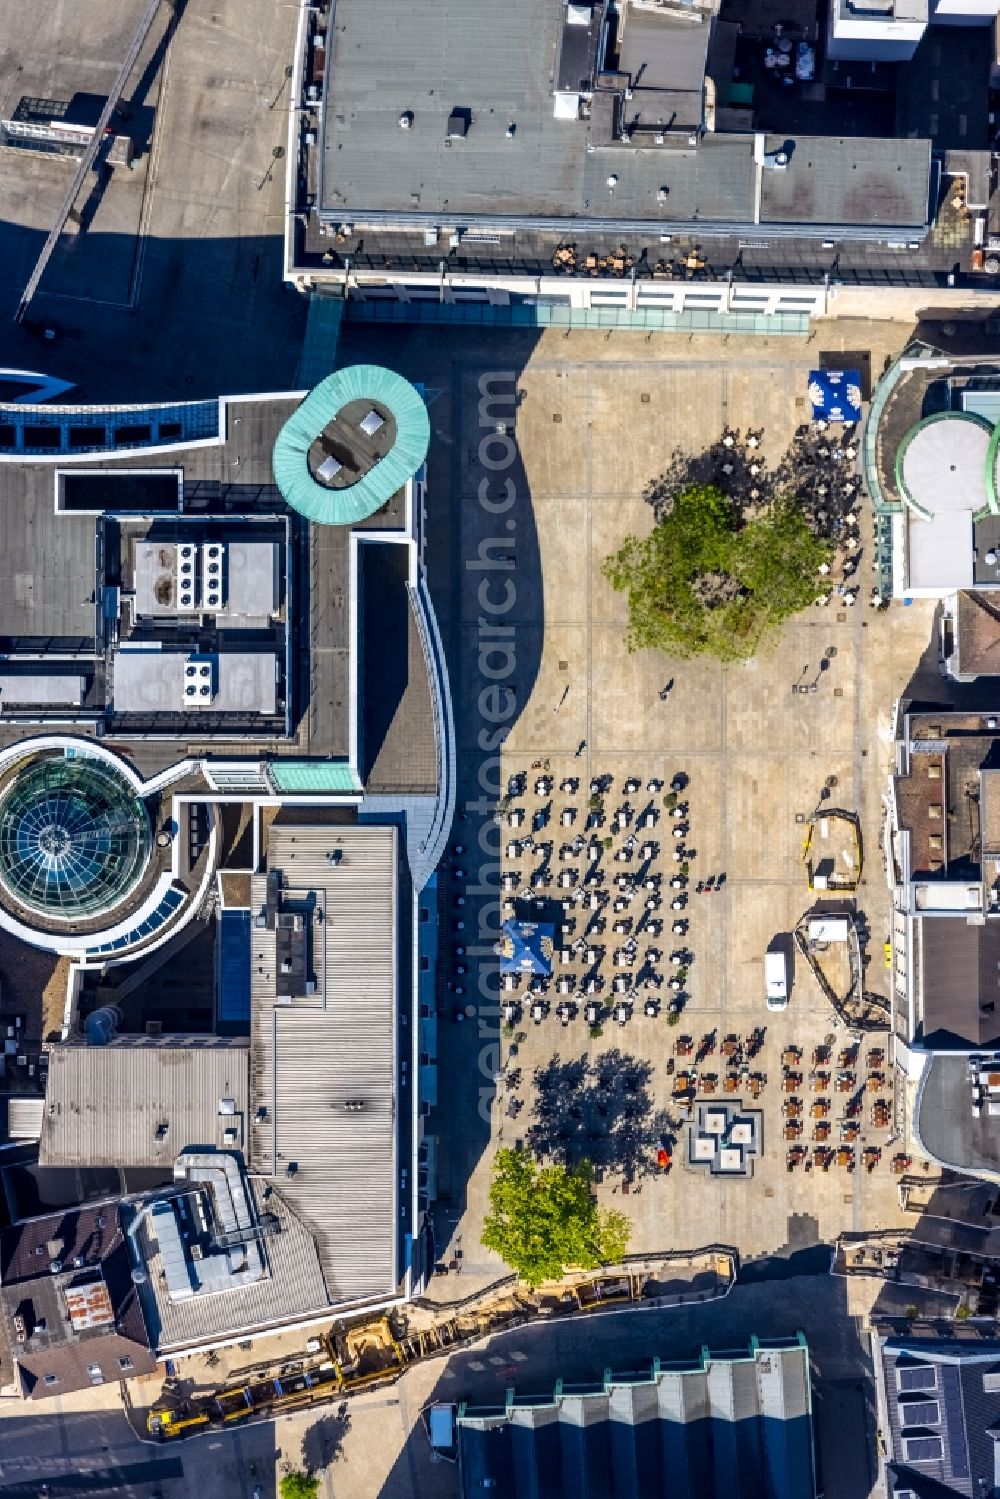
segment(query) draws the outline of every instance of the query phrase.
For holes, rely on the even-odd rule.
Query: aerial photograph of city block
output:
[[[997,1499],[1000,1494],[1000,0],[251,0],[0,0],[0,1499]]]

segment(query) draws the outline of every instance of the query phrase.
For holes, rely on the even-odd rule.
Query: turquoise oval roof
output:
[[[376,512],[418,471],[426,456],[431,435],[428,411],[416,389],[399,374],[376,365],[355,365],[332,373],[310,392],[280,430],[272,453],[275,481],[288,504],[317,524],[354,525]],[[328,488],[313,477],[308,464],[308,450],[338,412],[351,401],[369,399],[387,407],[396,422],[396,439],[391,449],[353,485],[338,489]]]

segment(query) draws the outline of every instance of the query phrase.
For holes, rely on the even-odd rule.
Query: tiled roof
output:
[[[41,1272],[46,1272],[52,1256],[46,1247],[57,1238],[61,1244],[60,1258],[66,1263],[81,1262],[78,1268],[98,1265],[120,1240],[116,1203],[104,1202],[37,1217],[0,1230],[0,1284],[6,1286],[37,1278]]]
[[[890,1496],[911,1490],[920,1495],[960,1496],[964,1499],[993,1491],[995,1442],[991,1433],[1000,1423],[1000,1342],[961,1343],[955,1340],[887,1338],[879,1346],[878,1373],[885,1420],[887,1491]],[[914,1439],[936,1437],[939,1456],[918,1458]]]
[[[994,676],[1000,675],[1000,610],[982,593],[963,590],[958,593],[956,627],[960,671],[963,676],[981,675]]]
[[[141,1305],[131,1275],[131,1264],[120,1226],[116,1202],[55,1213],[18,1224],[0,1232],[0,1307],[5,1334],[29,1399],[58,1394],[151,1371],[155,1366]],[[66,1291],[92,1283],[97,1275],[103,1280],[114,1316],[114,1323],[78,1328],[70,1321]],[[54,1262],[64,1267],[54,1272]]]

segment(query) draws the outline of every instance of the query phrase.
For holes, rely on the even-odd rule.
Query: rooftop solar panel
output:
[[[904,1444],[906,1461],[911,1463],[937,1461],[941,1459],[943,1452],[943,1442],[940,1436],[922,1436],[904,1439]]]
[[[897,1385],[898,1389],[903,1392],[910,1392],[936,1388],[937,1374],[936,1367],[930,1364],[920,1365],[908,1364],[910,1365],[897,1365],[896,1371]]]
[[[900,1422],[904,1427],[913,1426],[933,1426],[938,1424],[941,1418],[940,1405],[937,1400],[918,1399],[901,1401],[899,1410]]]
[[[941,1369],[943,1400],[944,1422],[947,1439],[949,1468],[954,1479],[960,1480],[970,1477],[969,1446],[964,1414],[961,1373],[957,1367],[945,1365]]]

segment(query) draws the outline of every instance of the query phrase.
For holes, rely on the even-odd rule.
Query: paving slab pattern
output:
[[[641,492],[679,449],[698,453],[725,425],[764,427],[767,456],[778,459],[802,418],[806,377],[823,347],[870,348],[874,370],[909,334],[902,324],[821,325],[811,341],[669,337],[627,340],[555,335],[479,348],[459,339],[413,334],[394,345],[397,366],[414,375],[421,366],[432,396],[431,513],[451,526],[447,548],[431,554],[431,577],[451,659],[459,744],[461,866],[474,893],[459,907],[461,881],[444,882],[444,947],[482,940],[457,993],[443,992],[440,1253],[462,1264],[460,1283],[434,1282],[444,1300],[502,1272],[500,1262],[477,1245],[494,1148],[523,1138],[532,1115],[531,1073],[557,1054],[565,1062],[617,1047],[651,1064],[651,1113],[672,1107],[667,1065],[677,1033],[740,1033],[765,1025],[764,1155],[751,1181],[719,1182],[676,1167],[668,1179],[649,1178],[625,1198],[610,1172],[598,1192],[604,1202],[628,1208],[637,1251],[735,1241],[747,1258],[770,1255],[810,1237],[829,1242],[842,1228],[886,1226],[899,1218],[888,1149],[878,1171],[787,1172],[782,1116],[781,1052],[793,1042],[806,1054],[832,1034],[847,1044],[811,975],[799,963],[787,1012],[769,1015],[763,999],[763,953],[811,904],[802,858],[803,827],[829,777],[837,777],[836,802],[861,814],[868,862],[858,900],[873,931],[869,987],[885,989],[881,944],[889,919],[889,894],[879,851],[882,798],[891,757],[891,711],[931,637],[933,607],[805,611],[754,661],[725,668],[709,660],[678,662],[651,651],[629,655],[624,642],[625,604],[602,577],[603,558],[629,533],[647,532],[654,520]],[[677,1031],[640,1015],[591,1039],[582,1016],[564,1029],[552,1015],[520,1044],[522,1113],[512,1121],[488,1084],[502,1058],[494,1012],[479,1002],[475,979],[494,966],[486,875],[476,885],[477,838],[496,849],[489,804],[478,802],[480,779],[498,782],[545,759],[553,777],[612,775],[612,807],[626,775],[669,781],[678,769],[688,774],[694,879],[725,870],[723,893],[691,898],[692,996]],[[516,663],[504,681],[517,699],[499,771],[482,746],[481,585],[498,601],[509,578],[517,599],[509,612]],[[482,462],[481,375],[506,368],[519,398],[507,415],[517,452],[503,475]],[[507,476],[517,494],[508,508],[491,512],[480,501],[482,479],[496,498]],[[477,1005],[477,1029],[446,1024],[450,1006]],[[830,660],[814,694],[792,694],[793,683],[817,676],[823,658]],[[485,554],[517,557],[512,567],[469,568]],[[671,676],[675,685],[666,704],[658,691]]]

